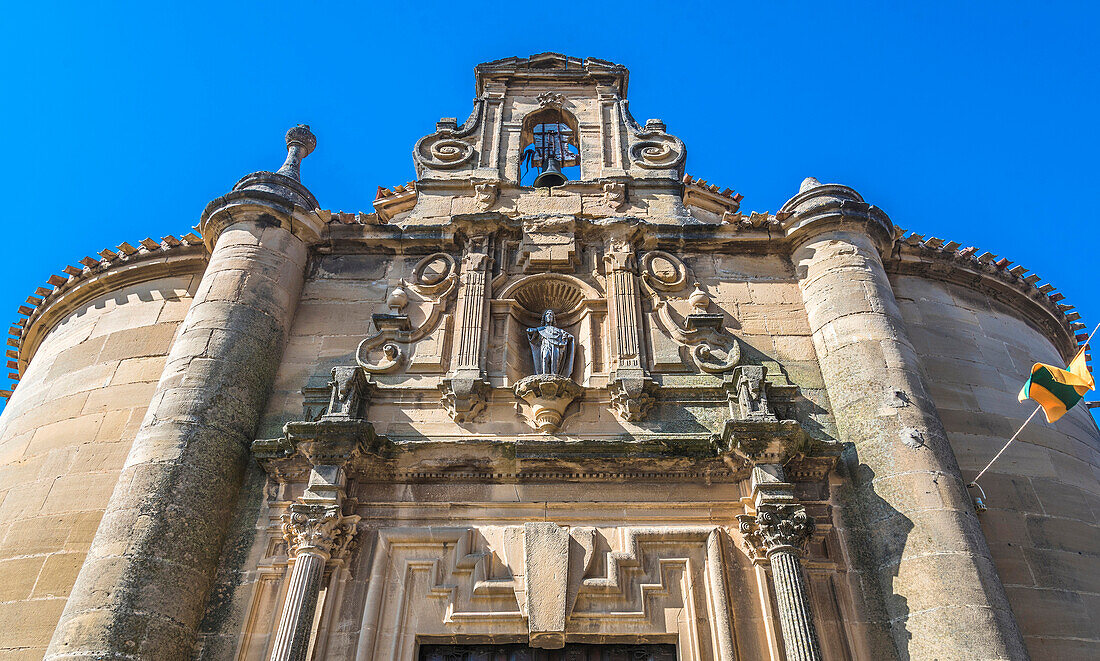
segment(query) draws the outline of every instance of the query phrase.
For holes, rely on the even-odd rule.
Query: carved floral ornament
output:
[[[755,514],[738,515],[739,529],[745,544],[746,552],[754,563],[761,564],[776,553],[787,552],[801,555],[807,541],[815,531],[816,526],[812,518],[801,505],[784,505],[762,504]]]
[[[334,505],[310,505],[295,503],[282,516],[282,532],[288,544],[288,553],[292,558],[302,553],[313,553],[329,558],[340,558],[346,553],[356,533],[356,525],[360,519],[359,515],[342,516],[339,507]]]

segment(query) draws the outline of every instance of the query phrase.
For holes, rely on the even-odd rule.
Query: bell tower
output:
[[[635,194],[680,194],[686,156],[684,142],[667,132],[663,121],[653,118],[640,125],[629,112],[627,98],[628,71],[624,66],[593,58],[579,59],[551,52],[524,58],[513,57],[477,65],[475,72],[477,96],[471,116],[460,126],[455,118],[441,118],[434,132],[419,140],[414,149],[418,193],[425,199],[471,194],[462,191],[474,182],[482,207],[491,206],[498,196],[505,200],[554,188],[568,196],[612,192],[612,199],[627,186],[636,185]],[[410,219],[436,215],[429,206],[414,211]],[[623,205],[612,205],[610,216]]]

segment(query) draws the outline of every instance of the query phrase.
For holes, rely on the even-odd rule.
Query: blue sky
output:
[[[1091,328],[1100,318],[1093,266],[1100,253],[1094,209],[1098,175],[1100,88],[1096,32],[1100,11],[1095,3],[808,3],[755,1],[747,3],[338,3],[8,3],[0,42],[4,151],[0,171],[7,188],[3,208],[5,277],[0,284],[0,308],[16,319],[16,309],[52,272],[120,242],[187,232],[207,203],[249,171],[277,168],[283,157],[282,132],[295,123],[310,123],[320,144],[303,166],[303,179],[326,209],[369,212],[377,185],[392,186],[412,179],[411,146],[442,116],[466,117],[472,105],[473,65],[483,61],[550,50],[617,61],[631,68],[630,105],[636,118],[660,117],[689,146],[688,173],[744,194],[743,210],[776,210],[807,175],[851,185],[903,227],[1007,256],[1058,287]]]

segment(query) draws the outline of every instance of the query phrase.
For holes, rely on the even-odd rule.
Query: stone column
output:
[[[292,505],[287,513],[283,515],[283,531],[288,543],[288,553],[293,559],[293,567],[271,654],[270,661],[304,661],[309,648],[312,628],[319,595],[322,588],[325,565],[334,554],[342,554],[354,536],[358,516],[342,517],[339,505],[301,502]]]
[[[272,650],[271,661],[303,661],[309,649],[315,613],[327,563],[344,559],[355,537],[359,515],[342,515],[342,508],[346,499],[347,463],[365,451],[376,439],[372,425],[361,418],[366,407],[371,386],[359,367],[335,367],[332,372],[330,403],[328,411],[317,421],[289,422],[284,428],[287,444],[310,463],[311,468],[306,488],[301,496],[282,516],[282,529],[293,564]],[[272,456],[258,451],[257,456],[265,469],[279,480],[280,471],[270,463]]]
[[[871,617],[890,630],[896,650],[879,649],[875,652],[909,658],[1026,659],[1024,645],[967,494],[953,451],[921,376],[921,362],[910,341],[880,255],[888,252],[893,240],[893,225],[882,211],[868,204],[852,189],[808,179],[780,211],[788,215],[784,222],[817,354],[841,440],[850,445],[843,461],[851,480],[851,496],[841,513],[853,536],[855,570],[874,574],[871,584],[880,586],[879,612]]]
[[[792,485],[783,481],[783,472],[781,466],[754,467],[752,482],[755,513],[738,516],[739,528],[745,543],[746,551],[755,564],[771,565],[771,576],[777,603],[787,661],[821,661],[821,655],[800,560],[805,544],[814,531],[816,525],[803,507],[795,502]]]
[[[307,243],[316,238],[323,225],[314,212],[316,200],[294,177],[261,171],[240,180],[232,192],[208,205],[199,226],[211,251],[210,263],[170,350],[156,390],[47,651],[46,659],[189,659],[243,475],[250,442],[268,396],[302,286],[308,253]],[[315,139],[304,126],[289,131],[287,170],[296,176],[298,161],[311,150]]]

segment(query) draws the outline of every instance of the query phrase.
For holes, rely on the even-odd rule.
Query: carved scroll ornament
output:
[[[413,151],[418,176],[426,169],[443,170],[453,170],[469,164],[475,157],[476,149],[469,141],[481,119],[484,102],[479,100],[475,105],[474,112],[460,128],[453,119],[444,119],[437,123],[435,132],[418,140]]]
[[[662,297],[662,293],[673,294],[684,291],[687,283],[687,267],[677,256],[664,251],[650,251],[641,257],[642,282],[649,292],[651,304],[659,325],[671,339],[682,346],[689,347],[690,356],[696,367],[702,372],[717,375],[733,370],[740,363],[741,351],[738,340],[723,330],[724,315],[720,313],[708,313],[711,300],[698,282],[694,283],[694,288],[687,298],[692,307],[692,311],[681,324],[673,318],[668,302]]]
[[[636,139],[630,147],[629,154],[632,163],[639,167],[652,170],[663,169],[681,169],[686,159],[686,148],[680,139],[666,132],[666,126],[660,119],[650,119],[641,127],[630,114],[625,101],[620,101],[619,106],[624,122]]]
[[[396,371],[408,354],[403,347],[416,343],[435,331],[443,318],[447,299],[457,288],[457,278],[454,258],[446,253],[436,253],[423,259],[413,268],[413,282],[401,280],[400,285],[391,292],[387,301],[391,310],[389,314],[375,314],[373,318],[377,333],[361,341],[357,347],[355,355],[357,364],[369,373],[384,373]],[[428,303],[428,312],[422,322],[413,329],[409,316],[401,312],[410,300],[417,303]],[[368,352],[381,349],[382,357],[375,362],[364,359],[364,351]]]

